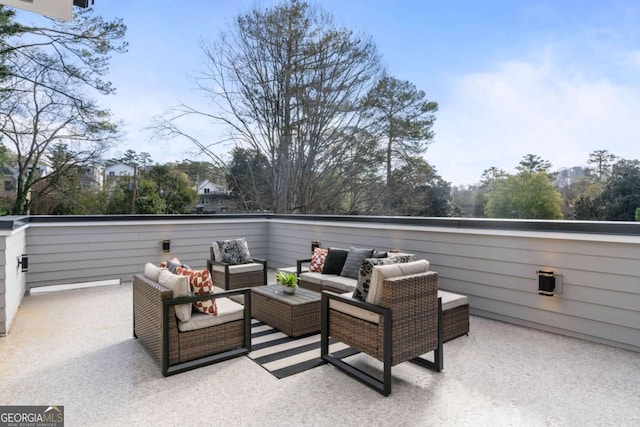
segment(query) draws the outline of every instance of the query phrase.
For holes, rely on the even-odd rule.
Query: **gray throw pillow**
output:
[[[360,248],[350,247],[348,254],[343,267],[340,274],[341,276],[350,278],[357,279],[361,264],[363,259],[367,258],[371,258],[373,255],[374,249]]]
[[[188,269],[190,269],[191,268],[187,265],[182,263],[177,263],[173,261],[169,260],[168,262],[167,260],[167,268],[171,273],[176,274],[177,274],[177,268],[180,267]]]

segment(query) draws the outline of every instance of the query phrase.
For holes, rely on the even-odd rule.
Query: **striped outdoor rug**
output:
[[[293,338],[259,321],[252,319],[252,351],[247,356],[276,377],[280,379],[317,367],[326,363],[320,359],[320,334],[297,338]],[[330,352],[340,358],[350,356],[359,352],[354,350],[342,343],[337,343],[330,339]]]

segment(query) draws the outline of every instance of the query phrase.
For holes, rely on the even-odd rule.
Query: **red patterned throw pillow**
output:
[[[204,295],[213,293],[213,283],[209,272],[207,269],[201,270],[192,270],[181,267],[177,267],[177,274],[189,277],[190,288],[193,295]],[[193,303],[197,310],[204,313],[216,316],[217,314],[217,307],[215,298],[210,300],[197,301]]]
[[[328,249],[320,248],[315,248],[310,264],[309,271],[312,272],[322,272],[328,253]]]

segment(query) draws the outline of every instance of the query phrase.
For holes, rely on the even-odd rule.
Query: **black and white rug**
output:
[[[326,363],[320,359],[320,333],[300,338],[293,338],[255,319],[252,322],[252,350],[247,356],[276,377],[280,379],[317,367]],[[359,352],[341,343],[330,340],[330,352],[339,358],[348,357]]]

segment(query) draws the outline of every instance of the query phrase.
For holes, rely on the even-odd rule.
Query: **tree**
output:
[[[131,201],[135,196],[135,213],[140,214],[160,214],[165,213],[165,202],[159,194],[157,184],[152,180],[145,178],[138,178],[136,184],[134,193],[132,180],[121,179],[116,182],[110,194],[107,210],[107,214],[124,214],[131,213]]]
[[[437,103],[426,100],[426,95],[424,91],[418,90],[414,84],[408,81],[402,81],[390,76],[383,76],[369,93],[365,101],[366,116],[371,122],[371,127],[376,137],[380,139],[385,158],[387,190],[391,190],[393,184],[391,180],[392,176],[393,162],[399,162],[404,163],[407,158],[424,153],[433,138],[432,126],[435,120],[435,113],[438,107]]]
[[[473,216],[479,218],[486,217],[486,205],[488,200],[487,196],[496,183],[503,180],[508,176],[505,171],[494,166],[484,170],[481,176],[480,184],[476,192],[474,201]]]
[[[404,81],[384,75],[369,93],[364,102],[366,118],[370,120],[370,126],[376,138],[380,139],[385,158],[387,187],[391,187],[391,174],[394,162],[402,161],[406,158],[424,153],[427,149],[427,145],[432,141],[433,137],[432,127],[435,120],[435,113],[438,109],[438,104],[427,100],[424,91],[418,90],[414,84],[408,81]]]
[[[450,212],[450,184],[442,179],[436,172],[437,171],[421,157],[413,157],[408,159],[406,164],[392,172],[392,186],[388,205],[391,209],[391,214],[396,215],[424,216],[437,217],[448,216]]]
[[[104,95],[113,93],[115,89],[109,81],[103,80],[108,71],[111,53],[126,53],[127,43],[123,41],[127,29],[120,19],[105,22],[102,17],[93,14],[92,8],[74,12],[74,19],[70,22],[65,22],[54,19],[43,18],[51,24],[47,26],[27,25],[15,22],[15,12],[0,5],[0,58],[3,62],[3,75],[21,80],[31,80],[29,74],[23,74],[21,68],[15,65],[26,62],[39,63],[38,53],[44,53],[48,56],[52,74],[64,75],[76,86],[94,89]],[[49,89],[56,89],[61,94],[71,98],[76,98],[76,94],[56,85],[51,85]]]
[[[48,56],[36,54],[41,59],[39,64],[29,62],[22,64],[22,74],[30,76],[30,80],[22,80],[15,77],[7,78],[12,86],[12,96],[3,100],[0,104],[0,132],[16,151],[18,174],[16,197],[12,211],[15,215],[28,213],[32,199],[28,196],[35,185],[44,186],[40,191],[46,191],[45,181],[55,182],[54,175],[66,173],[69,167],[81,164],[100,157],[110,146],[117,135],[117,127],[110,120],[110,113],[105,110],[100,110],[92,100],[86,98],[82,99],[81,88],[73,88],[74,82],[64,76],[50,73],[53,67]],[[57,170],[52,171],[53,176],[42,175],[39,170],[51,148],[61,143],[67,146],[69,155],[65,160],[67,165],[59,165]],[[66,94],[59,93],[64,88]]]
[[[595,196],[584,195],[576,203],[576,219],[589,220],[624,221],[635,221],[635,210],[640,204],[640,161],[622,159],[612,166],[610,175],[606,178],[602,192]]]
[[[158,134],[170,137],[186,137],[211,157],[216,165],[223,166],[221,159],[212,152],[210,143],[185,134],[179,129],[179,121],[186,116],[197,115],[223,124],[238,147],[263,155],[269,163],[269,209],[274,212],[307,212],[322,191],[325,198],[342,191],[344,180],[337,174],[349,160],[347,142],[357,129],[359,117],[358,109],[364,96],[376,80],[380,68],[378,54],[370,38],[356,35],[350,30],[336,26],[331,15],[298,0],[289,0],[272,8],[256,9],[236,18],[229,30],[212,43],[202,43],[206,66],[198,81],[199,88],[211,101],[216,111],[204,112],[185,105],[180,106],[158,124]]]
[[[59,143],[67,145],[73,156],[69,157],[69,165],[82,163],[100,156],[117,137],[117,126],[112,122],[110,112],[99,108],[94,100],[85,95],[88,88],[102,95],[114,92],[110,82],[101,79],[108,71],[109,56],[113,52],[123,52],[126,48],[126,43],[119,43],[126,29],[119,21],[105,22],[99,17],[92,16],[90,10],[77,13],[73,22],[67,23],[51,20],[51,27],[36,27],[19,24],[13,21],[13,15],[2,8],[0,23],[4,38],[0,38],[0,57],[3,62],[3,90],[0,94],[0,132],[17,154],[18,176],[15,201],[11,210],[13,214],[27,214],[32,202],[31,191],[36,188],[42,191],[47,185],[45,178],[38,170],[50,148]],[[64,173],[67,167],[59,167],[53,174]],[[48,180],[55,181],[54,177],[49,176]]]
[[[270,191],[271,187],[269,181],[271,177],[269,161],[261,152],[237,147],[232,151],[232,159],[226,179],[228,188],[230,189],[232,197],[237,198],[239,202],[238,208],[247,212],[268,210],[272,205],[272,195]]]
[[[226,185],[226,172],[210,162],[202,161],[194,161],[186,159],[175,164],[174,168],[183,172],[186,173],[190,180],[196,183],[198,183],[204,180],[208,180],[219,185]]]
[[[539,156],[534,154],[526,154],[519,163],[519,165],[515,168],[520,172],[534,173],[541,172],[548,174],[552,166],[551,163],[543,159]]]
[[[610,173],[613,162],[616,158],[616,156],[608,152],[608,150],[596,150],[589,154],[588,163],[594,165],[594,171],[596,175],[598,183],[601,183],[606,176]]]
[[[45,177],[32,187],[31,197],[33,198],[31,208],[31,213],[36,215],[53,214],[69,214],[74,210],[72,206],[77,195],[79,188],[77,163],[74,161],[75,153],[69,150],[68,145],[63,143],[56,143],[50,147],[45,155],[46,162],[51,168],[53,172]]]
[[[164,213],[171,214],[188,213],[190,206],[197,200],[197,193],[193,184],[185,173],[178,170],[172,169],[167,165],[158,165],[151,167],[145,178],[147,178],[155,183],[157,187],[157,193],[164,201]]]
[[[477,185],[459,186],[455,186],[451,188],[451,216],[460,217],[471,217],[475,216],[475,208],[480,192],[480,185],[476,184]],[[483,208],[481,216],[484,216],[484,204]]]
[[[562,219],[562,213],[560,207],[562,198],[553,185],[548,175],[544,171],[540,170],[536,172],[523,171],[516,175],[509,175],[505,179],[497,181],[487,194],[486,215],[493,218],[548,219]]]

